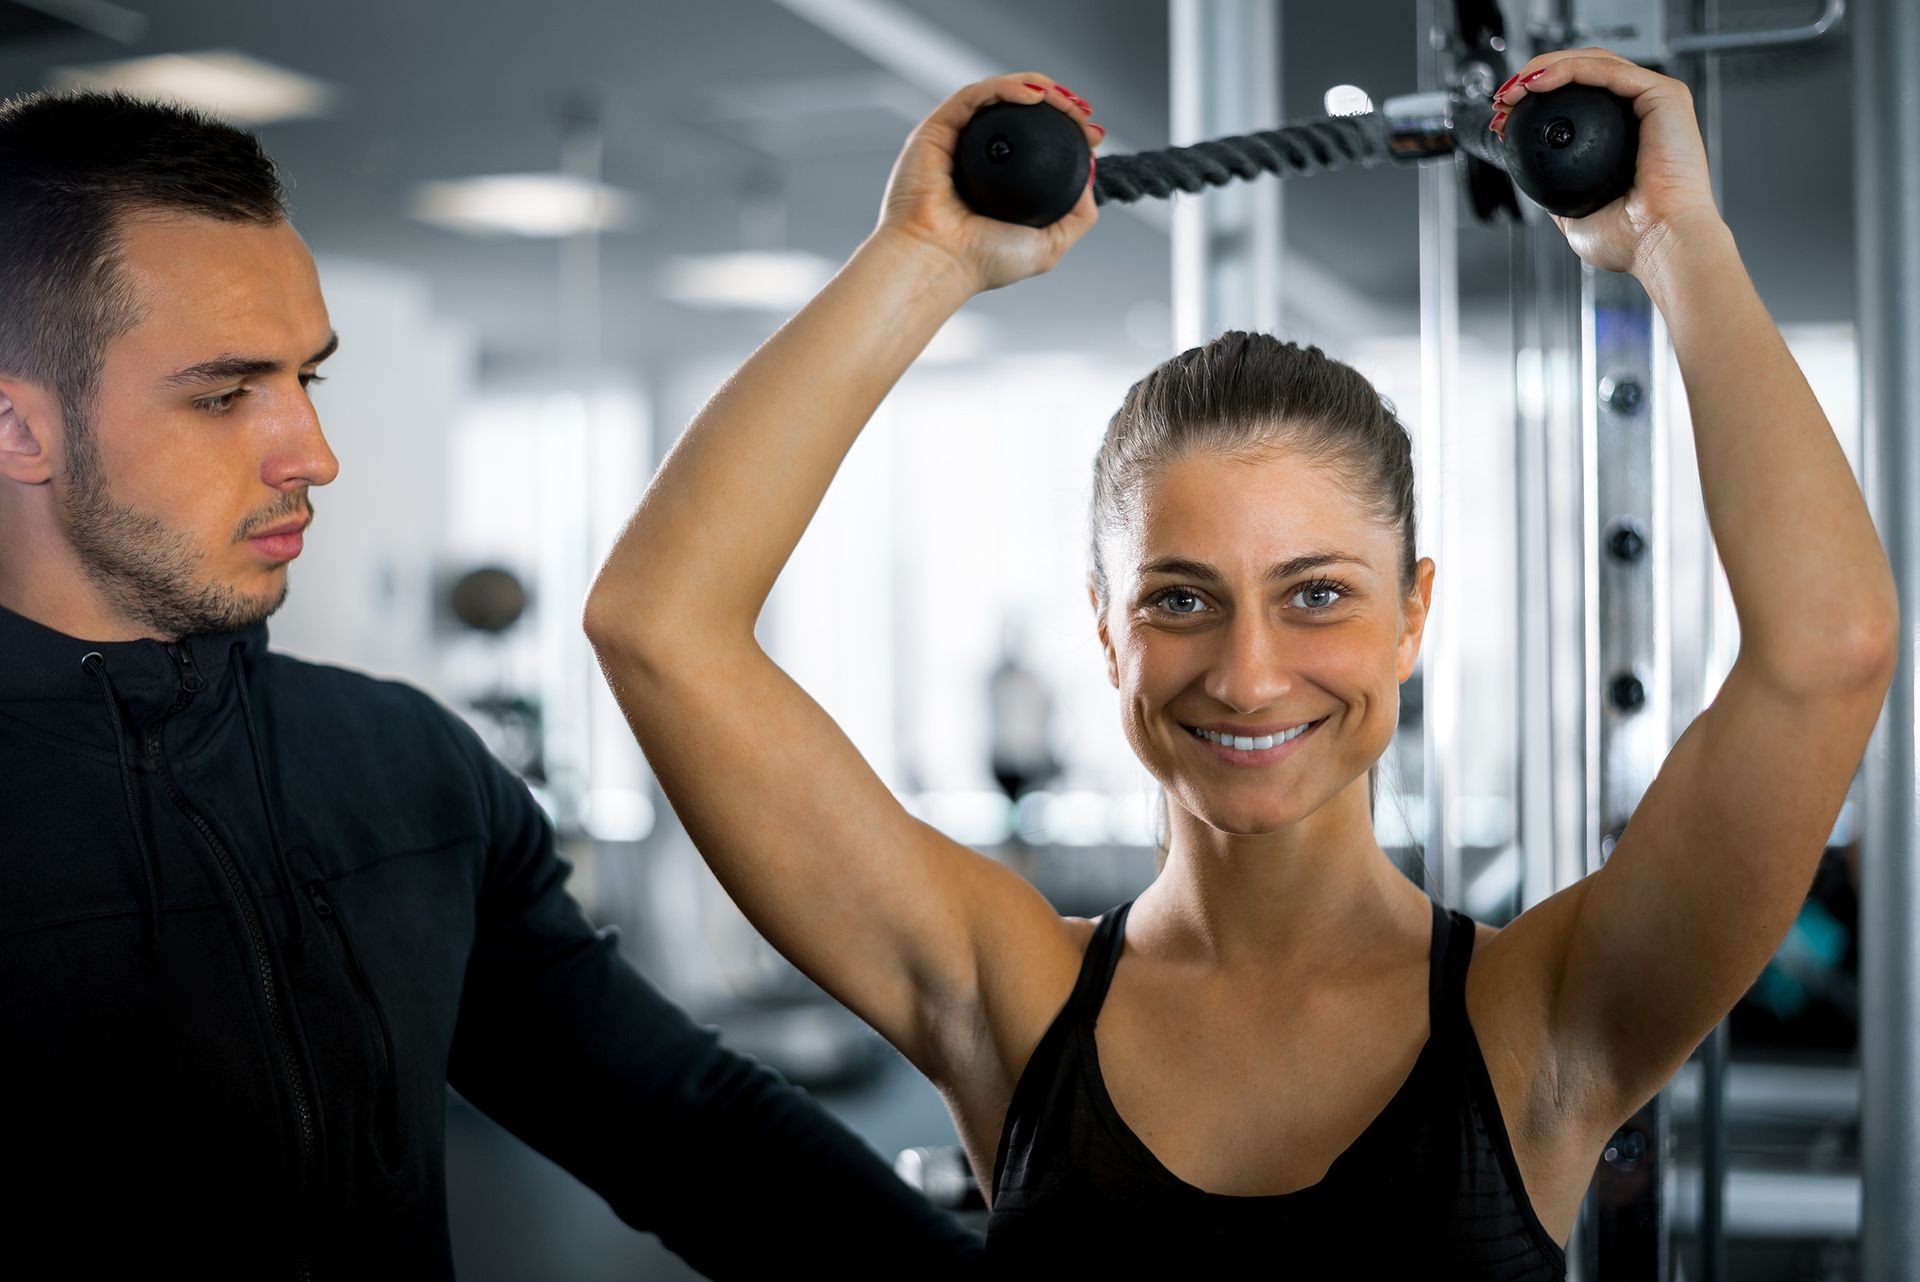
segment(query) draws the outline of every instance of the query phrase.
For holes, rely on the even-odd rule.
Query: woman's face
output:
[[[1179,806],[1223,832],[1248,835],[1275,831],[1311,814],[1368,770],[1390,743],[1399,715],[1399,686],[1412,672],[1430,598],[1434,563],[1421,560],[1410,597],[1400,594],[1398,531],[1376,524],[1330,471],[1282,450],[1244,459],[1202,450],[1168,463],[1147,479],[1130,528],[1111,537],[1104,551],[1111,595],[1099,626],[1112,680],[1122,695],[1124,730],[1136,754]],[[1285,731],[1317,722],[1291,743]],[[1239,741],[1210,743],[1202,732]]]

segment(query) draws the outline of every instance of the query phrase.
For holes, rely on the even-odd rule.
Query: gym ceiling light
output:
[[[822,255],[794,250],[751,250],[721,253],[677,256],[667,260],[660,281],[660,295],[670,301],[701,308],[791,311],[805,304],[831,279],[838,266]]]
[[[339,91],[327,83],[257,59],[234,49],[218,49],[55,68],[52,80],[57,87],[105,91],[120,90],[145,99],[170,99],[245,126],[259,126],[291,119],[320,117],[330,114],[339,100]]]
[[[640,200],[635,194],[576,175],[560,173],[529,173],[496,175],[423,183],[416,188],[412,216],[440,227],[472,235],[516,235],[533,238],[562,237],[588,232],[631,229],[639,217]]]

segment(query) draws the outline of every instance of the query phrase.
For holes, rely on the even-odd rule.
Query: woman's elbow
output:
[[[603,666],[616,663],[624,667],[644,663],[652,649],[643,626],[644,614],[630,603],[597,588],[588,594],[582,611],[581,622],[584,633]]]

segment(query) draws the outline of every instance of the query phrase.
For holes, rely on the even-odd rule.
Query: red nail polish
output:
[[[1045,86],[1029,82],[1022,82],[1025,87],[1043,93],[1047,90]]]
[[[1094,121],[1088,121],[1089,127],[1098,130],[1103,139],[1107,131],[1105,127]]]
[[[1503,110],[1495,113],[1490,122],[1489,129],[1498,135],[1509,116],[1509,112]]]
[[[1063,86],[1057,84],[1053,87],[1064,95],[1069,98],[1073,98],[1076,96],[1070,90]]]
[[[1493,96],[1496,100],[1519,80],[1519,73],[1515,73],[1506,80],[1495,92]]]
[[[1521,81],[1522,84],[1529,84],[1540,77],[1546,74],[1550,68],[1543,68],[1525,76]]]

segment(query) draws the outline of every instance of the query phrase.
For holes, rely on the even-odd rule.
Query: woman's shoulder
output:
[[[1068,1002],[1078,982],[1085,958],[1099,925],[1099,919],[1061,915],[1053,922],[1048,939],[1017,956],[983,959],[983,965],[998,973],[983,977],[983,989],[995,1043],[1003,1062],[1023,1064],[1033,1048]]]

